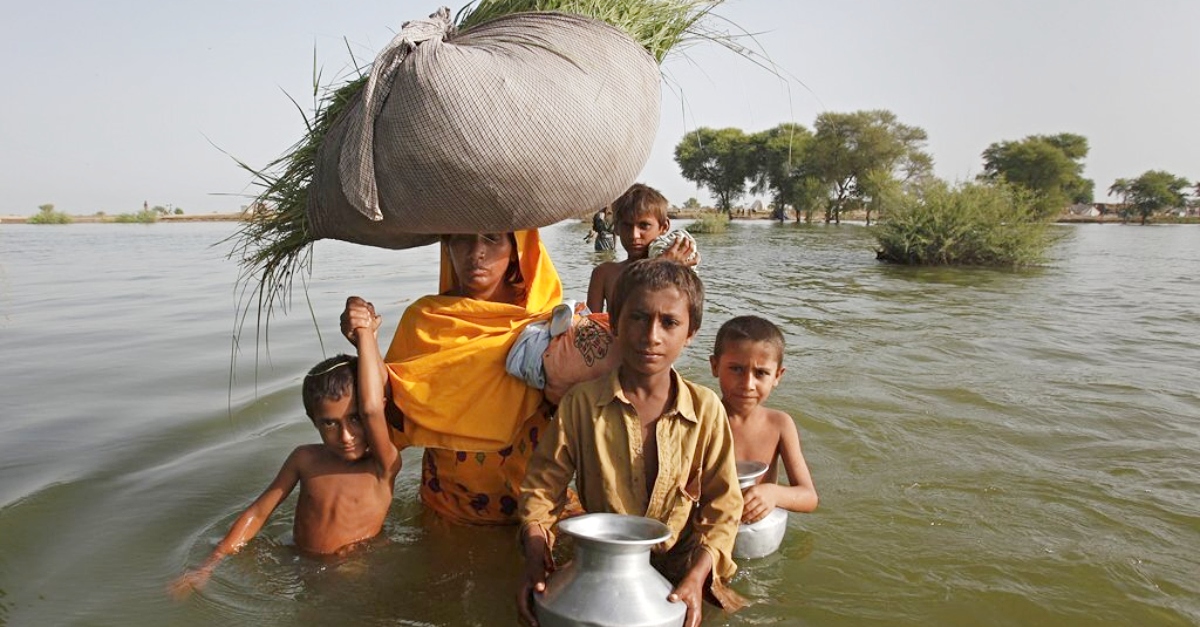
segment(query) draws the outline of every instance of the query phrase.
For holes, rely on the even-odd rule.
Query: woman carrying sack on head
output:
[[[527,461],[550,418],[542,392],[505,372],[505,356],[525,325],[548,317],[563,295],[561,282],[536,229],[511,233],[442,236],[439,294],[422,297],[406,308],[385,358],[394,407],[401,414],[391,419],[393,440],[399,448],[424,446],[420,495],[422,502],[445,520],[466,524],[515,524],[518,492]],[[349,330],[375,314],[372,304],[351,296],[341,317],[342,333],[350,338]]]

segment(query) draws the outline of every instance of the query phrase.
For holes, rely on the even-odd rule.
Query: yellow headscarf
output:
[[[536,229],[514,233],[526,297],[525,305],[497,303],[456,296],[436,295],[423,297],[406,308],[385,359],[389,366],[393,400],[405,415],[404,439],[412,445],[455,450],[493,452],[511,445],[521,425],[541,407],[542,391],[531,387],[505,371],[505,357],[522,329],[531,322],[546,318],[562,298],[562,284]],[[458,286],[445,243],[441,250],[440,291],[443,295]]]

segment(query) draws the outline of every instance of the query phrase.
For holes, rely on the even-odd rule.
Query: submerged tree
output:
[[[1089,151],[1087,139],[1080,135],[1063,133],[1055,135],[1033,135],[1018,141],[1004,141],[991,144],[983,153],[984,171],[978,178],[995,183],[1002,180],[1021,187],[1034,194],[1037,210],[1044,216],[1057,216],[1069,203],[1089,203],[1093,200],[1094,182],[1082,177],[1083,162]]]
[[[863,177],[859,185],[862,191],[863,208],[865,212],[865,220],[867,225],[871,225],[871,216],[873,212],[880,216],[889,209],[896,207],[901,200],[904,189],[904,183],[885,170],[872,170]]]
[[[933,159],[923,148],[928,136],[922,128],[901,124],[894,113],[883,109],[850,113],[825,112],[819,115],[815,124],[816,132],[807,156],[808,169],[826,188],[826,222],[840,222],[840,213],[852,205],[865,209],[870,204],[878,205],[873,196],[890,188],[889,179],[903,182],[920,180],[931,172]]]
[[[742,130],[734,128],[716,129],[703,127],[685,135],[675,149],[675,159],[684,178],[708,189],[716,197],[718,209],[730,214],[734,202],[744,195],[747,181],[753,174],[753,159],[751,141]]]
[[[739,129],[700,129],[685,136],[676,147],[675,156],[684,177],[709,189],[718,199],[718,207],[728,213],[733,203],[744,194],[748,180],[754,193],[769,192],[776,207],[793,206],[797,219],[811,220],[813,212],[824,209],[826,222],[840,222],[841,213],[848,208],[865,209],[870,214],[882,210],[902,189],[931,175],[933,159],[923,148],[928,136],[923,129],[899,123],[893,112],[878,110],[849,113],[824,113],[817,117],[815,133],[796,123],[783,123],[771,129],[748,135]]]
[[[1127,200],[1137,211],[1141,220],[1140,224],[1145,225],[1152,214],[1165,208],[1183,206],[1186,200],[1184,190],[1192,184],[1187,179],[1159,170],[1151,170],[1128,182]]]
[[[1126,178],[1117,178],[1106,192],[1111,196],[1116,196],[1119,200],[1121,207],[1121,212],[1124,213],[1128,204],[1128,200],[1131,189],[1132,182]]]
[[[749,141],[751,147],[752,171],[752,193],[769,193],[776,210],[786,205],[796,208],[797,222],[803,212],[811,217],[811,207],[815,206],[821,190],[815,178],[808,168],[808,153],[812,140],[812,133],[801,124],[785,123],[774,128],[751,135]]]

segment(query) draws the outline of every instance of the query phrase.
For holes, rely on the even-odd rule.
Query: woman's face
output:
[[[510,264],[516,259],[516,252],[508,233],[486,233],[484,234],[458,234],[446,236],[446,242],[453,269],[456,276],[463,295],[474,299],[507,302],[511,297],[512,287],[504,281]]]

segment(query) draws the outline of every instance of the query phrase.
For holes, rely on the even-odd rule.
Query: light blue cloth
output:
[[[570,328],[575,314],[576,300],[567,300],[553,308],[551,320],[532,323],[524,328],[507,355],[505,365],[507,373],[524,380],[529,386],[544,390],[546,379],[543,357],[552,339]]]
[[[543,361],[543,355],[548,348],[551,338],[548,322],[536,322],[528,325],[524,328],[507,355],[505,364],[507,372],[523,380],[531,386],[540,389],[545,388],[545,373]]]

